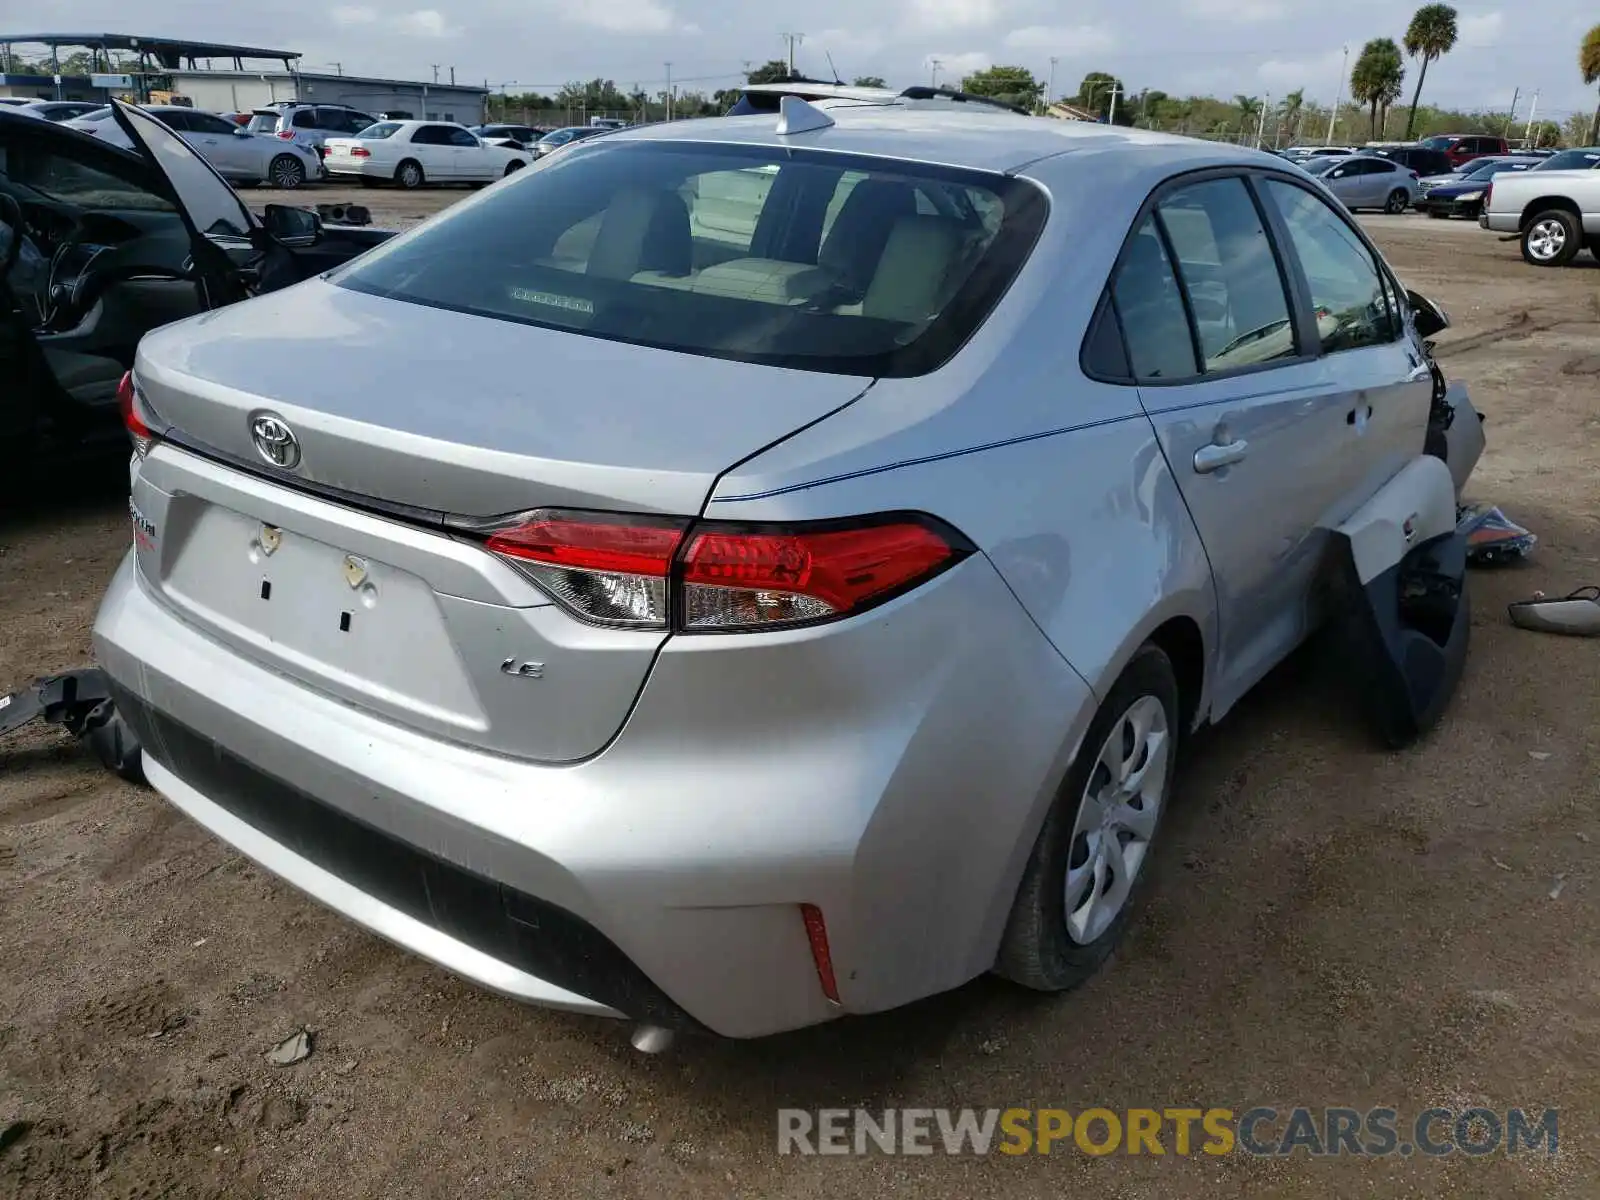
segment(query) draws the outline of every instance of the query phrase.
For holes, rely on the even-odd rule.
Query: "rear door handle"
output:
[[[1201,447],[1194,454],[1193,464],[1196,472],[1206,474],[1240,462],[1248,455],[1248,442],[1242,438],[1225,444],[1212,443]]]

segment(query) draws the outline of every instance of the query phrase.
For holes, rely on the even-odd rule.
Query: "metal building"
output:
[[[420,118],[476,123],[483,118],[487,88],[449,83],[395,80],[299,70],[301,52],[171,38],[109,33],[0,33],[0,95],[71,99],[148,98],[152,91],[176,92],[199,108],[215,111],[242,111],[281,100],[348,105],[369,112],[407,113]],[[64,74],[61,66],[87,53],[89,71]],[[43,47],[46,53],[22,56],[19,47]],[[19,69],[24,58],[42,66]]]

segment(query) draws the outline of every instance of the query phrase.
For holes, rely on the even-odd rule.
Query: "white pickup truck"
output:
[[[1600,257],[1600,148],[1564,151],[1536,169],[1522,173],[1497,175],[1486,192],[1479,223],[1484,229],[1519,237],[1524,260],[1533,265],[1553,267],[1568,264],[1585,246]]]

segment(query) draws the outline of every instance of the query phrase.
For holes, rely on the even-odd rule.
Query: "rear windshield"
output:
[[[776,366],[855,375],[910,376],[932,370],[951,356],[987,317],[1027,258],[1047,214],[1047,201],[1033,184],[1000,175],[786,148],[604,139],[581,153],[558,156],[370,253],[331,277],[338,285],[368,294],[619,341]]]
[[[280,117],[279,113],[273,112],[271,113],[257,113],[252,116],[246,128],[252,133],[270,133],[276,130]]]
[[[1554,154],[1535,167],[1534,170],[1573,170],[1594,169],[1600,165],[1600,150],[1568,150]]]
[[[401,122],[378,122],[364,128],[354,135],[357,139],[370,140],[378,140],[387,139],[403,127]]]
[[[1341,162],[1341,158],[1320,156],[1302,164],[1303,170],[1312,175],[1321,175],[1330,170]]]

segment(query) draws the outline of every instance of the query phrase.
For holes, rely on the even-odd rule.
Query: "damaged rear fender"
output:
[[[1388,746],[1399,747],[1416,740],[1439,720],[1459,681],[1467,651],[1471,612],[1466,591],[1466,541],[1456,532],[1456,486],[1449,467],[1440,459],[1424,455],[1408,464],[1334,533],[1330,549],[1338,604],[1335,624],[1343,652],[1339,658],[1356,699]]]

